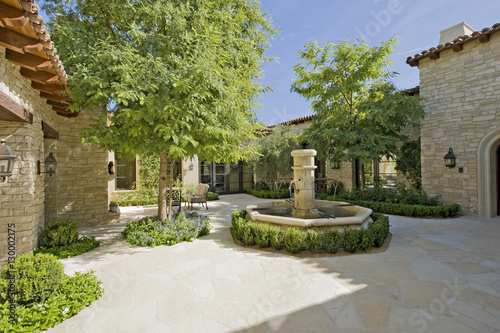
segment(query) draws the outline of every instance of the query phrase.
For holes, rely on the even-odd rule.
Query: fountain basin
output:
[[[359,206],[355,206],[345,202],[320,200],[315,200],[315,208],[295,214],[293,203],[285,201],[278,201],[246,206],[247,218],[253,221],[288,227],[296,227],[306,229],[341,229],[346,226],[352,229],[366,228],[371,220],[370,216],[373,210]]]

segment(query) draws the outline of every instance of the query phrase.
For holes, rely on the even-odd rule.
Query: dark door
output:
[[[210,185],[210,191],[221,194],[236,193],[242,193],[251,188],[253,179],[251,170],[247,163],[241,161],[237,163],[223,164],[224,163],[207,162],[205,161],[201,163],[201,178],[199,182]]]
[[[499,145],[496,150],[496,170],[495,174],[496,180],[496,193],[497,211],[497,215],[500,215],[500,145]]]

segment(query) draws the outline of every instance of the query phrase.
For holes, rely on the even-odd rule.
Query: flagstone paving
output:
[[[99,248],[77,257],[62,260],[67,274],[92,269],[103,282],[105,293],[103,297],[77,315],[54,328],[48,332],[326,332],[500,332],[500,218],[484,219],[469,217],[450,219],[422,219],[390,216],[392,240],[387,251],[382,253],[320,258],[301,258],[240,247],[233,243],[229,230],[231,212],[251,204],[264,201],[244,194],[222,196],[220,201],[209,203],[209,209],[194,207],[210,216],[215,226],[210,234],[191,243],[183,243],[168,247],[144,248],[128,245],[119,234],[127,221],[142,216],[155,214],[156,207],[121,208],[123,224],[81,229],[82,234],[97,235],[103,242]]]

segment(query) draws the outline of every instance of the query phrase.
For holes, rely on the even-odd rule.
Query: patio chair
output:
[[[181,210],[181,202],[182,194],[181,189],[175,188],[171,191],[167,188],[166,198],[167,208],[169,204],[170,192],[172,192],[172,207],[174,207],[178,206],[179,208],[178,212],[182,211]]]
[[[206,208],[208,209],[207,201],[207,197],[209,189],[209,185],[205,184],[198,184],[194,195],[185,195],[184,198],[191,210],[193,209],[193,203],[201,203],[201,204],[205,203]]]

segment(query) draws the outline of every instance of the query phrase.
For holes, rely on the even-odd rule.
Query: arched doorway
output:
[[[497,215],[500,215],[500,144],[499,144],[496,149],[496,174],[495,172],[496,180],[496,193],[497,211]]]
[[[478,215],[481,217],[494,217],[500,215],[500,173],[500,130],[496,129],[485,135],[478,145],[477,156],[478,188]]]

